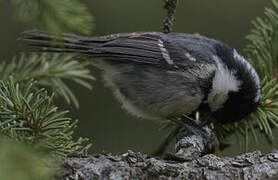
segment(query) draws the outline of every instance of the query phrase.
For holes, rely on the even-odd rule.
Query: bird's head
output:
[[[260,85],[260,81],[258,75],[252,65],[242,56],[237,53],[237,51],[224,44],[216,45],[217,54],[214,58],[216,62],[217,67],[213,81],[212,85],[212,89],[208,97],[208,103],[213,115],[218,122],[225,123],[229,123],[241,120],[253,112],[255,112],[260,103],[261,92]]]

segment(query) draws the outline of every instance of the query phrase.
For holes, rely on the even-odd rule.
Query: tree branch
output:
[[[152,179],[150,178],[165,179],[173,178],[180,179],[204,179],[208,180],[223,179],[221,180],[230,179],[278,179],[278,151],[277,151],[264,155],[259,151],[245,154],[231,158],[232,157],[219,157],[209,154],[187,162],[167,161],[158,159],[139,153],[128,151],[127,153],[120,155],[114,156],[106,154],[94,155],[82,158],[73,157],[64,159],[63,165],[56,175],[56,179]]]
[[[174,22],[175,16],[174,16],[175,14],[178,1],[179,0],[164,0],[164,4],[163,7],[166,11],[166,16],[163,21],[163,24],[162,29],[164,33],[168,33],[172,31],[172,27]]]
[[[55,178],[60,179],[80,180],[91,179],[169,179],[173,178],[178,179],[201,179],[212,180],[219,179],[223,180],[228,179],[278,179],[278,151],[277,151],[264,155],[259,151],[248,153],[234,157],[218,157],[212,154],[201,156],[211,142],[209,140],[202,138],[205,136],[191,135],[180,139],[176,144],[176,153],[174,156],[179,158],[168,160],[155,158],[139,152],[137,153],[130,151],[121,155],[102,154],[86,156],[87,157],[69,157],[64,159],[61,167],[56,174]],[[212,138],[214,133],[209,133]]]

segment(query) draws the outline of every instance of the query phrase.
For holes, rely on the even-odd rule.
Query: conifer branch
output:
[[[37,28],[57,33],[68,32],[73,32],[85,34],[91,34],[93,27],[93,16],[89,12],[86,6],[78,0],[60,0],[56,1],[50,0],[10,0],[14,8],[18,19],[34,28]]]
[[[251,32],[247,37],[250,43],[247,47],[246,50],[250,61],[256,69],[262,80],[266,75],[269,79],[269,80],[273,77],[277,77],[278,53],[278,2],[275,0],[271,0],[272,4],[272,8],[265,8],[265,18],[259,18],[259,17],[252,21],[254,27]]]
[[[15,82],[13,77],[11,76],[7,82],[0,81],[0,134],[15,140],[34,146],[36,145],[54,154],[65,156],[65,155],[82,154],[88,149],[90,145],[86,146],[83,144],[88,140],[81,138],[74,142],[72,135],[78,121],[73,121],[69,118],[65,116],[69,111],[60,111],[53,103],[53,93],[50,97],[45,89],[37,89],[34,85],[35,82],[31,80],[26,81],[24,86]]]
[[[4,81],[8,80],[9,76],[13,74],[15,81],[23,83],[32,79],[37,80],[37,84],[43,87],[47,87],[53,89],[51,90],[61,96],[69,103],[73,102],[76,107],[80,107],[78,101],[76,97],[72,91],[65,82],[67,81],[72,81],[91,90],[92,86],[89,84],[88,80],[94,80],[94,76],[90,75],[90,70],[86,67],[88,67],[89,63],[83,60],[82,62],[78,62],[76,57],[71,55],[59,54],[50,54],[46,53],[42,54],[23,54],[19,57],[14,57],[10,63],[4,63],[0,64],[0,79]]]

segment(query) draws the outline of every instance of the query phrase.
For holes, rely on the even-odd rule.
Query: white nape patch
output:
[[[260,99],[261,95],[260,84],[260,80],[255,70],[251,64],[242,56],[235,50],[237,49],[234,49],[233,53],[234,59],[240,61],[244,64],[245,64],[245,65],[251,74],[252,78],[255,80],[255,84],[257,89],[256,98],[255,96],[254,102],[258,102]]]
[[[190,53],[186,52],[185,55],[188,59],[195,62],[196,60],[197,59],[193,57]]]
[[[174,63],[172,59],[171,59],[168,51],[165,47],[163,42],[160,38],[158,41],[158,45],[161,51],[161,53],[164,59],[165,59],[168,64],[172,65]]]
[[[214,59],[217,64],[217,68],[215,74],[212,85],[212,89],[210,93],[208,95],[208,103],[211,110],[211,111],[215,111],[223,107],[224,104],[228,98],[228,93],[232,91],[236,93],[239,89],[242,82],[236,79],[234,72],[230,71],[227,67],[220,63],[221,60],[217,56],[213,56]]]

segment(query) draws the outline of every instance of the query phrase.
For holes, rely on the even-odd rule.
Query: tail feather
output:
[[[25,41],[29,46],[37,48],[38,50],[42,50],[46,52],[49,51],[47,50],[52,51],[56,49],[62,52],[63,51],[68,52],[70,49],[70,52],[74,51],[75,52],[81,52],[81,53],[94,47],[89,43],[85,43],[79,40],[81,38],[76,36],[67,34],[60,36],[58,36],[50,34],[40,31],[27,31],[22,34],[22,35],[20,39],[21,40]]]

